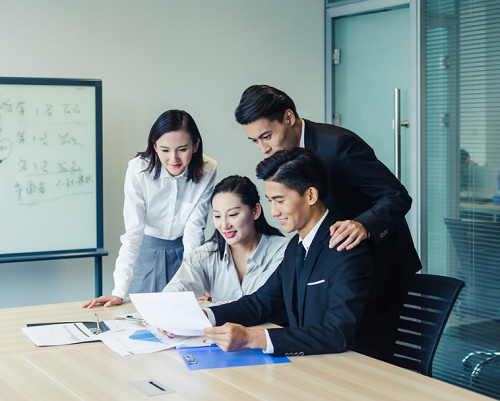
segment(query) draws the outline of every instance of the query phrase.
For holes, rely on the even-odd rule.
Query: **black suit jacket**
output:
[[[345,351],[352,341],[364,315],[366,304],[373,285],[373,268],[372,259],[366,244],[362,243],[349,252],[339,252],[328,247],[330,237],[329,228],[336,220],[330,212],[321,225],[311,245],[304,263],[304,269],[295,292],[295,260],[298,241],[298,235],[294,236],[290,241],[281,264],[264,285],[254,293],[234,302],[210,308],[215,315],[217,326],[229,322],[250,326],[267,322],[273,316],[286,309],[290,327],[269,330],[275,356],[315,354],[341,352]],[[295,299],[297,308],[293,308]]]
[[[372,148],[358,136],[352,132],[336,126],[316,123],[305,120],[305,147],[316,151],[325,163],[328,170],[329,193],[325,203],[330,212],[334,214],[337,220],[354,220],[359,222],[370,232],[370,239],[366,242],[373,256],[376,272],[377,297],[382,304],[388,304],[399,301],[399,297],[393,297],[407,277],[422,269],[421,262],[415,249],[405,217],[411,206],[411,199],[404,187],[383,163],[378,160]]]

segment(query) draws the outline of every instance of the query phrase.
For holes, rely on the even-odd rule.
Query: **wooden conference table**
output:
[[[209,400],[213,401],[238,400],[406,400],[448,400],[459,401],[489,400],[489,398],[373,359],[353,352],[325,355],[296,357],[288,364],[267,365],[198,371],[189,371],[174,349],[157,353],[122,357],[100,342],[56,347],[36,347],[21,330],[28,323],[64,321],[93,321],[94,312],[98,312],[100,320],[108,320],[135,310],[130,302],[115,308],[80,309],[81,302],[68,303],[6,309],[0,309],[0,400],[163,400]],[[176,392],[150,398],[129,383],[144,380],[155,380]]]

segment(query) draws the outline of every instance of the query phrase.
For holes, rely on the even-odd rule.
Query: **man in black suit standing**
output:
[[[316,153],[308,149],[293,149],[279,152],[271,158],[266,159],[257,165],[257,176],[265,181],[266,196],[271,203],[272,215],[278,219],[285,232],[299,232],[290,241],[281,264],[265,284],[254,293],[231,303],[209,308],[207,314],[214,325],[219,326],[204,329],[204,334],[213,340],[225,351],[234,351],[244,348],[259,348],[276,356],[294,356],[326,353],[343,352],[349,347],[356,349],[356,334],[362,322],[367,302],[373,287],[373,262],[367,246],[364,242],[348,252],[339,252],[329,248],[329,227],[336,221],[326,208],[324,202],[328,192],[328,185],[325,165]],[[264,323],[285,309],[291,327],[265,330],[244,327]]]
[[[318,153],[327,166],[329,194],[325,202],[326,206],[335,217],[335,222],[330,228],[331,236],[330,247],[342,252],[350,252],[362,243],[369,247],[374,261],[376,287],[375,298],[377,308],[369,312],[372,327],[366,334],[366,343],[371,338],[383,346],[379,348],[380,352],[366,351],[365,353],[389,362],[393,361],[391,347],[395,340],[398,311],[411,276],[421,269],[421,264],[413,243],[409,229],[404,217],[411,207],[411,199],[404,187],[383,163],[379,161],[371,147],[353,132],[332,125],[316,123],[299,118],[293,101],[286,93],[267,85],[255,85],[246,89],[235,112],[236,119],[242,126],[251,141],[267,156],[272,156],[276,151],[298,147],[312,149]]]

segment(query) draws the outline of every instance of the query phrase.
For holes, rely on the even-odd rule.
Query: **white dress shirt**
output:
[[[122,298],[126,297],[136,261],[144,234],[161,239],[173,240],[183,235],[184,254],[185,256],[204,241],[204,230],[206,226],[209,209],[209,203],[215,182],[217,162],[203,154],[204,164],[203,168],[204,174],[198,185],[191,180],[187,182],[187,168],[181,175],[173,177],[162,165],[161,174],[157,179],[153,181],[154,171],[150,173],[144,170],[149,166],[149,159],[137,157],[130,161],[128,167],[125,178],[124,190],[125,194],[124,211],[125,234],[120,237],[122,243],[116,263],[114,274],[115,287],[112,294]]]
[[[305,252],[305,257],[307,257],[307,255],[312,243],[317,232],[322,223],[328,214],[329,210],[326,210],[326,211],[319,221],[317,223],[312,229],[306,236],[305,238],[301,238],[299,234],[298,244],[302,243],[304,247],[306,254]]]
[[[301,119],[302,125],[300,141],[299,147],[301,148],[305,148],[305,123],[303,119]]]
[[[262,286],[276,269],[283,259],[284,253],[289,240],[280,236],[274,236],[262,235],[260,242],[255,250],[246,262],[248,271],[243,277],[241,284],[231,254],[230,247],[226,244],[224,255],[221,261],[215,242],[210,241],[195,249],[189,256],[185,258],[176,274],[162,291],[166,292],[194,291],[196,298],[206,292],[210,294],[214,303],[219,304],[230,302],[252,293]]]

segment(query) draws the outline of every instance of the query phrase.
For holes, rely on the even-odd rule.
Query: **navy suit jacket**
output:
[[[305,121],[305,147],[316,151],[325,163],[328,171],[329,192],[325,204],[337,220],[354,220],[359,222],[370,232],[370,239],[366,242],[374,259],[377,293],[377,298],[381,304],[399,303],[401,294],[394,296],[399,289],[404,290],[402,284],[410,276],[421,269],[421,263],[413,243],[405,217],[411,206],[412,201],[405,188],[383,163],[378,160],[372,148],[358,136],[352,132],[336,126]]]
[[[281,264],[264,285],[253,294],[245,296],[234,302],[210,308],[215,315],[217,326],[229,322],[252,326],[267,322],[273,316],[285,309],[289,320],[290,327],[269,330],[275,356],[315,354],[342,352],[350,345],[363,318],[367,302],[373,286],[373,265],[371,256],[366,244],[362,243],[354,249],[347,252],[339,252],[328,247],[330,237],[329,228],[336,220],[330,212],[318,230],[305,259],[303,271],[295,293],[295,260],[298,241],[298,235],[294,236],[290,241]]]

